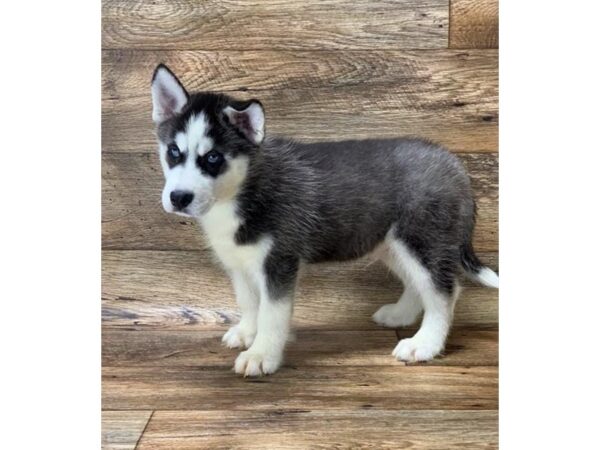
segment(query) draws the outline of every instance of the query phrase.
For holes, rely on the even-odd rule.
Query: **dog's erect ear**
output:
[[[153,106],[152,118],[155,123],[160,123],[172,117],[183,109],[189,98],[188,94],[181,83],[166,65],[160,63],[155,70],[152,80],[152,86],[151,86]]]
[[[258,145],[264,140],[265,120],[264,110],[259,100],[251,100],[239,105],[225,107],[223,111],[230,123],[236,127],[249,141]]]

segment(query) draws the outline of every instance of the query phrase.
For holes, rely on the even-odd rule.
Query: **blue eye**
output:
[[[221,173],[223,168],[225,164],[225,159],[222,153],[215,150],[212,150],[204,155],[197,158],[197,166],[205,173],[213,177],[217,176]]]
[[[212,166],[216,166],[221,164],[223,160],[223,158],[222,154],[216,151],[211,151],[205,156],[207,164],[211,165]]]
[[[181,152],[177,146],[178,145],[172,144],[168,146],[167,153],[167,157],[170,163],[174,164],[178,163],[181,158]]]

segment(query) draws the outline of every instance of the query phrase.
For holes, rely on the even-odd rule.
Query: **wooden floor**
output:
[[[416,135],[434,139],[458,154],[470,171],[480,212],[474,243],[485,262],[498,269],[498,79],[498,6],[496,0],[308,0],[303,2],[186,0],[166,1],[104,0],[102,45],[103,321],[103,449],[295,448],[498,448],[498,292],[466,283],[445,355],[428,364],[404,365],[392,359],[391,352],[399,338],[410,335],[415,330],[386,330],[372,324],[369,317],[380,305],[397,300],[403,288],[383,267],[362,262],[308,267],[300,283],[294,317],[296,340],[289,345],[285,366],[273,376],[244,380],[230,371],[237,352],[220,346],[221,334],[238,319],[231,287],[205,247],[201,233],[191,221],[164,214],[160,202],[162,176],[154,144],[149,83],[155,64],[165,62],[193,89],[226,91],[241,98],[258,97],[266,107],[268,133],[289,135],[307,141]]]

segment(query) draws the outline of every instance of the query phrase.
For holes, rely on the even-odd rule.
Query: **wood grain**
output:
[[[265,91],[261,94],[235,91],[231,93],[235,98],[242,99],[258,97],[266,108],[266,125],[268,135],[290,137],[303,142],[336,141],[347,139],[390,138],[405,136],[416,136],[433,140],[457,152],[495,152],[498,148],[498,124],[497,99],[485,95],[469,104],[449,98],[445,101],[416,105],[401,85],[368,89],[349,87],[303,90]],[[103,126],[102,147],[104,152],[154,152],[156,148],[153,125],[150,119],[151,106],[149,97],[132,99],[105,100],[102,115]],[[454,98],[463,94],[456,91]]]
[[[413,136],[429,139],[445,146],[454,152],[498,152],[498,123],[497,100],[485,96],[470,104],[452,100],[415,107],[402,87],[394,86],[367,91],[359,88],[348,88],[313,90],[290,90],[275,92],[266,92],[259,97],[267,109],[266,118],[267,136],[284,136],[303,142],[338,141],[348,139],[389,138]],[[144,99],[104,100],[102,115],[102,148],[104,152],[132,152],[151,153],[157,149],[153,125],[150,119],[151,106],[149,97]],[[246,92],[233,92],[233,96],[241,100],[257,96]]]
[[[105,411],[102,412],[102,450],[134,450],[151,416],[152,411]]]
[[[451,15],[450,24],[449,47],[454,48],[466,49],[475,48],[498,48],[498,28],[498,15],[499,9],[498,0],[450,0],[450,13]]]
[[[238,351],[225,348],[221,343],[222,331],[125,331],[105,329],[102,334],[102,364],[106,366],[165,367],[183,366],[190,367],[196,366],[230,368]],[[385,329],[369,331],[333,331],[300,329],[296,334],[295,340],[289,343],[286,349],[286,364],[302,368],[330,366],[396,366],[396,362],[390,354],[399,339],[394,330]],[[469,366],[498,365],[498,330],[489,330],[454,328],[448,340],[444,356],[431,361],[426,365]],[[408,337],[415,333],[415,329],[399,331],[400,338]]]
[[[468,367],[408,366],[398,363],[393,367],[376,366],[372,367],[358,366],[321,367],[317,370],[307,370],[285,365],[273,376],[244,379],[229,369],[199,367],[103,367],[103,407],[107,409],[128,410],[132,409],[181,410],[203,409],[210,410],[251,411],[256,412],[277,409],[324,410],[357,409],[371,404],[368,408],[403,410],[433,409],[448,410],[497,409],[498,367]]]
[[[493,50],[471,50],[467,51],[445,50],[373,50],[365,51],[325,50],[300,52],[265,50],[241,51],[170,51],[106,50],[102,52],[102,91],[105,99],[120,99],[149,96],[150,78],[158,63],[166,63],[190,90],[263,92],[267,90],[337,88],[343,87],[402,86],[417,104],[447,100],[448,96],[459,102],[478,101],[482,94],[495,93],[494,84],[497,80],[498,52]],[[423,99],[426,94],[431,97]]]
[[[357,410],[313,411],[303,408],[299,410],[243,411],[156,411],[140,443],[139,449],[250,449],[394,449],[414,448],[431,450],[466,449],[498,449],[498,414],[494,411],[384,411],[365,408]]]
[[[161,194],[164,181],[157,154],[105,154],[102,158],[102,244],[104,249],[113,249],[194,250],[203,248],[205,244],[199,227],[192,221],[164,212],[161,202]],[[498,251],[498,154],[459,154],[471,176],[474,191],[478,206],[478,220],[473,241],[478,251]]]
[[[239,318],[230,282],[209,252],[169,251],[104,251],[102,265],[103,326],[130,329],[154,328],[169,330],[183,329],[224,330]],[[294,326],[316,329],[378,329],[369,317],[382,305],[397,301],[402,291],[401,283],[382,266],[362,260],[350,263],[307,265],[297,288],[294,316]],[[465,281],[465,288],[455,310],[455,325],[497,325],[498,291],[472,285]],[[494,268],[496,264],[496,254],[489,254],[484,260]]]
[[[215,66],[206,74],[196,58],[184,64],[181,57],[173,57],[174,70],[181,68],[183,82],[189,84],[191,89],[203,88],[199,77],[209,76],[215,86],[230,87],[229,94],[240,99],[259,98],[265,105],[267,132],[272,135],[285,135],[306,142],[411,135],[425,137],[444,144],[454,151],[497,151],[498,125],[497,82],[497,52],[492,50],[486,53],[456,52],[441,56],[401,53],[394,55],[380,54],[381,58],[392,58],[387,62],[378,62],[362,53],[357,57],[347,54],[338,57],[325,53],[315,53],[313,65],[330,69],[298,68],[308,64],[302,57],[276,59],[280,69],[271,77],[266,71],[249,77],[242,74],[263,63],[258,54],[250,65],[243,57],[228,54],[220,59],[230,58],[231,62]],[[156,145],[151,117],[151,100],[148,87],[150,74],[157,59],[149,55],[143,63],[107,68],[104,83],[102,146],[106,152],[154,152]],[[280,80],[281,89],[255,89],[254,84],[265,85],[256,78]],[[378,71],[375,79],[392,80],[366,83],[361,80]],[[352,69],[352,64],[365,66],[361,70]],[[354,81],[348,71],[359,72]],[[243,65],[238,71],[233,65],[237,62]],[[303,76],[309,70],[315,72],[312,76]],[[299,77],[313,80],[300,82]],[[399,74],[393,76],[388,74],[395,71]],[[234,80],[239,74],[240,82]]]
[[[442,48],[447,46],[448,10],[447,0],[404,0],[400,2],[389,0],[357,1],[338,0],[293,2],[277,0],[263,0],[259,3],[236,0],[221,1],[211,0],[199,2],[192,0],[178,0],[156,2],[124,0],[104,0],[102,4],[102,47],[110,48],[246,50],[255,49],[312,49],[333,48],[337,49],[358,48]]]
[[[440,142],[459,154],[470,173],[480,212],[474,243],[485,263],[498,268],[498,0],[382,0],[350,2],[346,0],[281,1],[105,0],[102,5],[102,240],[103,390],[102,449],[181,449],[420,448],[427,449],[498,448],[498,291],[478,287],[466,281],[444,356],[425,364],[402,365],[389,355],[398,338],[395,331],[373,325],[369,317],[380,305],[398,300],[403,286],[381,266],[364,261],[308,266],[298,287],[294,321],[297,339],[288,345],[284,367],[274,376],[244,380],[230,371],[237,352],[220,346],[220,335],[239,318],[230,283],[205,246],[201,232],[193,222],[164,213],[160,201],[163,180],[155,149],[149,90],[150,75],[159,61],[167,63],[190,89],[223,91],[240,98],[260,97],[267,110],[267,133],[311,141],[416,135]],[[398,331],[400,338],[414,334],[414,328]]]

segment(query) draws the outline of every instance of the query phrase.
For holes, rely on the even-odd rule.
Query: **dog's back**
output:
[[[416,233],[424,240],[446,246],[454,246],[457,251],[463,239],[472,229],[474,221],[474,210],[469,179],[459,159],[441,147],[427,141],[415,139],[397,139],[331,142],[307,144],[274,139],[264,145],[264,159],[250,168],[249,183],[242,189],[240,211],[246,218],[246,227],[270,228],[278,244],[299,255],[307,262],[349,259],[359,257],[373,250],[394,226],[399,235],[413,243]]]

